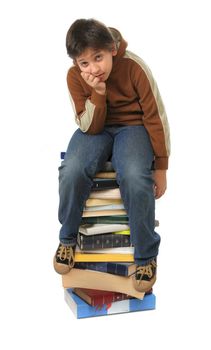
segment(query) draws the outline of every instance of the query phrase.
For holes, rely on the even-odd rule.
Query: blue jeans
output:
[[[145,127],[141,126],[106,126],[100,134],[90,135],[83,133],[79,128],[73,135],[67,149],[64,160],[59,168],[59,193],[60,197],[59,210],[59,220],[62,225],[60,232],[60,242],[66,245],[75,245],[79,226],[81,222],[82,213],[85,202],[88,198],[92,187],[92,179],[112,154],[112,163],[117,175],[117,181],[119,185],[123,202],[129,218],[131,241],[134,246],[134,260],[136,264],[141,265],[146,264],[158,255],[158,250],[160,242],[160,236],[154,231],[155,215],[155,201],[153,187],[154,183],[151,168],[154,157],[153,151],[149,137]]]

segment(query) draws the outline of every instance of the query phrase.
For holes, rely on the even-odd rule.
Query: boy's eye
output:
[[[79,64],[83,67],[87,67],[88,63],[86,62],[82,62]]]
[[[94,58],[98,61],[100,61],[102,59],[102,55],[98,55]]]

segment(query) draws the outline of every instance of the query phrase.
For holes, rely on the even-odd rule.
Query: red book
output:
[[[115,292],[110,291],[106,291],[91,289],[79,288],[75,288],[74,287],[73,292],[90,305],[95,307],[98,308],[102,308],[103,305],[107,305],[107,308],[109,308],[112,302],[128,299],[133,297],[126,294]],[[152,293],[151,289],[148,293]]]

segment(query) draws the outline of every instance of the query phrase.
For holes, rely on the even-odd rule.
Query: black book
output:
[[[111,223],[120,224],[128,224],[129,221],[128,216],[124,215],[113,215],[111,216],[105,216],[87,217],[83,217],[81,223],[82,224],[113,224]]]
[[[103,178],[94,178],[93,181],[93,185],[92,190],[104,190],[118,188],[119,186],[116,180],[117,179]]]
[[[88,236],[83,234],[79,232],[77,238],[77,242],[81,250],[92,250],[104,248],[112,248],[123,247],[127,247],[131,246],[130,237],[130,235],[118,234],[111,233],[103,234],[92,235]]]

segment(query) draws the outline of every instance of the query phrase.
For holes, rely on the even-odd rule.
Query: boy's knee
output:
[[[84,171],[83,167],[79,162],[77,159],[73,159],[69,160],[64,160],[59,168],[59,179],[62,181],[75,182],[73,183],[80,181],[81,178],[84,177]]]

